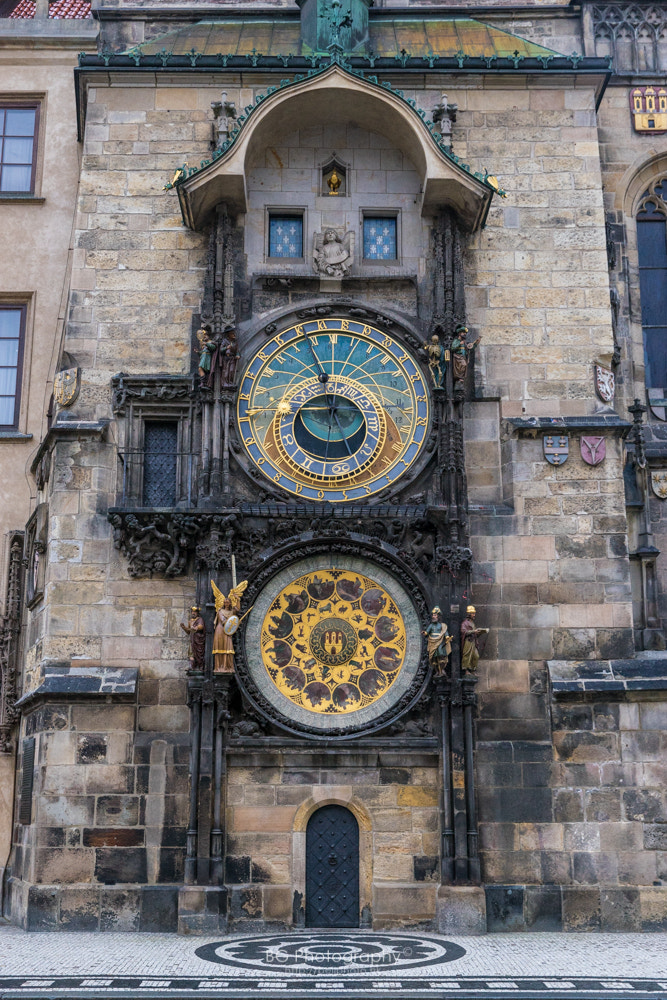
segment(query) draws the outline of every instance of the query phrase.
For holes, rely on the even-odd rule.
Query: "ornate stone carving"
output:
[[[592,4],[593,27],[596,56],[612,56],[616,73],[660,72],[667,70],[667,11],[662,3],[607,2]]]
[[[613,402],[615,389],[615,375],[613,371],[596,362],[594,366],[595,372],[595,387],[598,397],[605,403],[610,404]]]
[[[452,126],[456,121],[458,109],[458,105],[448,101],[447,94],[442,92],[440,103],[434,108],[432,114],[432,119],[434,123],[439,125],[442,136],[448,148],[451,149],[452,141]]]
[[[121,416],[125,414],[127,406],[130,401],[139,401],[143,403],[168,403],[188,400],[192,392],[192,380],[188,378],[156,375],[132,376],[121,373],[112,378],[112,406],[115,416]]]
[[[435,563],[438,570],[446,569],[455,579],[458,578],[462,570],[471,571],[473,556],[472,551],[468,546],[455,545],[437,546],[435,556]]]
[[[172,577],[182,574],[186,569],[189,550],[200,529],[195,516],[172,514],[148,515],[141,518],[132,513],[111,512],[109,516],[114,532],[114,545],[128,558],[128,574],[133,577],[160,575]]]
[[[19,717],[19,713],[15,706],[17,694],[18,666],[18,642],[21,624],[21,613],[23,538],[22,533],[15,533],[10,548],[9,564],[5,608],[5,613],[0,622],[0,752],[12,752],[12,730]]]
[[[314,234],[313,251],[313,266],[315,271],[323,277],[341,278],[347,275],[354,262],[354,233],[350,231],[346,232],[344,227],[327,227],[322,232]]]

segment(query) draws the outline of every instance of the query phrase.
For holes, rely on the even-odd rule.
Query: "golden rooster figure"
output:
[[[237,630],[240,622],[238,615],[241,596],[248,586],[247,581],[242,582],[230,590],[229,595],[225,596],[218,588],[213,580],[211,580],[215,603],[216,612],[213,642],[214,672],[219,673],[232,673],[234,668],[234,655],[233,636]]]

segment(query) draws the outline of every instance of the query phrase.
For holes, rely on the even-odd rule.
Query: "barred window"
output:
[[[174,505],[176,501],[178,435],[178,421],[146,421],[144,425],[143,506],[150,507],[169,507]]]
[[[667,389],[667,177],[659,180],[644,194],[637,217],[637,233],[642,324],[644,337],[647,387]]]

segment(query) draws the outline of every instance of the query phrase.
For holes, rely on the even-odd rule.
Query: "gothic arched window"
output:
[[[646,367],[646,387],[667,389],[667,177],[663,177],[652,184],[642,197],[637,217],[637,236],[639,267],[642,323],[644,340]]]

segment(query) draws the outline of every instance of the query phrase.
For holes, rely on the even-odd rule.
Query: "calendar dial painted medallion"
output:
[[[394,338],[371,326],[346,318],[330,318],[300,323],[273,337],[253,359],[243,377],[239,393],[238,418],[242,440],[252,461],[273,481],[287,491],[304,499],[342,502],[364,498],[392,485],[415,462],[426,440],[430,414],[426,382],[416,361]]]
[[[287,728],[335,736],[370,728],[403,706],[423,681],[425,664],[421,620],[408,592],[391,571],[365,556],[319,552],[286,564],[255,595],[242,632],[242,670],[236,675],[251,703],[255,699]]]

